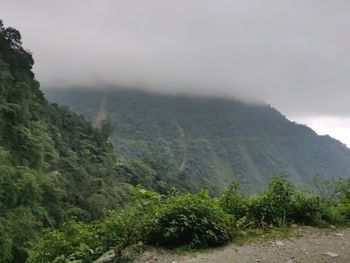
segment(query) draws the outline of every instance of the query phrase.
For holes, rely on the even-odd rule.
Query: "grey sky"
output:
[[[58,1],[36,0],[0,0],[0,15],[6,26],[14,26],[21,31],[25,47],[32,51],[36,60],[35,72],[42,86],[99,85],[127,85],[168,92],[187,92],[197,94],[230,95],[243,98],[259,99],[271,104],[292,118],[305,120],[322,116],[341,118],[350,118],[349,98],[350,94],[350,1],[346,0],[210,0],[123,0],[62,0]]]

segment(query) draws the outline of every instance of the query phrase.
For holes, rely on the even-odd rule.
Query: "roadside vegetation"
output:
[[[242,197],[239,193],[239,183],[233,183],[218,197],[210,197],[205,190],[194,194],[181,194],[174,190],[166,195],[162,195],[145,189],[139,186],[134,188],[134,193],[128,204],[122,210],[109,212],[105,219],[88,223],[72,219],[67,222],[59,229],[47,229],[40,240],[29,252],[28,262],[34,263],[43,262],[91,262],[105,252],[111,249],[116,250],[116,262],[126,260],[124,251],[128,248],[146,245],[160,246],[168,248],[180,247],[186,249],[208,248],[222,245],[253,232],[257,229],[271,229],[277,227],[287,227],[293,224],[297,224],[324,227],[331,225],[346,225],[350,223],[350,180],[344,180],[338,181],[341,190],[336,196],[329,198],[318,195],[301,192],[287,180],[286,175],[273,176],[267,189],[261,194],[247,198]]]
[[[267,189],[259,195],[247,198],[240,195],[238,183],[233,183],[220,195],[214,197],[204,190],[195,192],[199,187],[194,187],[184,172],[172,173],[167,171],[167,165],[151,160],[143,162],[126,160],[122,162],[113,154],[113,147],[109,140],[111,128],[108,123],[101,123],[99,128],[94,127],[82,116],[73,113],[68,109],[48,102],[41,91],[32,71],[34,61],[32,55],[22,47],[20,33],[14,28],[4,26],[0,19],[0,263],[91,262],[110,249],[116,252],[116,261],[127,260],[126,249],[131,248],[137,249],[149,245],[171,248],[179,247],[187,249],[207,248],[223,245],[257,229],[287,226],[293,223],[320,226],[332,224],[346,225],[350,221],[350,201],[349,180],[326,183],[317,181],[317,194],[307,194],[298,190],[283,176],[273,177]],[[175,185],[179,191],[170,188]]]

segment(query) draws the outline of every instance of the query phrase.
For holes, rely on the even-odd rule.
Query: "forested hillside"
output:
[[[346,177],[350,176],[350,150],[340,142],[328,136],[319,136],[312,130],[306,126],[291,122],[275,109],[267,105],[259,105],[247,104],[236,100],[216,98],[205,98],[152,94],[144,91],[100,88],[92,89],[71,88],[69,89],[50,89],[44,90],[49,99],[60,104],[68,105],[77,112],[82,113],[97,125],[106,118],[111,122],[113,129],[111,140],[119,157],[144,160],[150,162],[161,163],[171,171],[171,178],[192,182],[191,188],[207,187],[215,194],[233,180],[240,180],[246,191],[251,193],[262,189],[267,183],[271,175],[286,172],[295,183],[310,182],[316,174],[329,178]]]
[[[222,100],[159,96],[140,92],[94,91],[78,91],[58,93],[64,97],[93,120],[94,126],[83,117],[64,107],[49,103],[41,91],[32,71],[34,61],[30,52],[23,49],[19,32],[13,28],[4,28],[0,19],[0,263],[91,263],[107,251],[114,255],[110,262],[126,262],[133,259],[134,251],[142,251],[145,245],[172,247],[181,246],[188,249],[212,247],[225,244],[258,228],[284,227],[294,223],[322,226],[330,224],[347,225],[350,219],[349,196],[349,180],[321,180],[318,195],[302,192],[283,175],[274,176],[269,185],[261,194],[246,199],[240,194],[238,181],[225,186],[226,190],[220,195],[212,198],[205,189],[195,193],[181,193],[207,186],[214,193],[226,183],[238,178],[253,185],[267,181],[267,173],[275,172],[271,163],[262,161],[278,158],[278,154],[289,152],[288,166],[295,167],[291,160],[305,159],[303,169],[316,169],[316,161],[321,170],[334,175],[348,175],[348,148],[329,138],[320,138],[308,128],[292,124],[272,108],[264,106],[252,106],[237,102]],[[115,156],[109,137],[116,143]],[[288,171],[282,162],[278,169]],[[295,172],[294,179],[303,174]]]
[[[39,88],[39,83],[34,79],[34,75],[31,70],[34,62],[31,53],[21,48],[21,34],[14,28],[4,28],[0,20],[0,262],[23,262],[26,256],[26,250],[37,237],[42,228],[59,226],[64,220],[73,216],[81,220],[88,221],[102,217],[105,208],[111,209],[120,207],[130,191],[130,185],[122,183],[115,166],[115,158],[112,152],[112,147],[108,140],[107,126],[103,126],[100,130],[95,128],[81,116],[71,112],[66,108],[47,102]]]

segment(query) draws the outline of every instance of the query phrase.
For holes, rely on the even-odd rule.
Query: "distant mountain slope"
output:
[[[49,100],[69,106],[74,110],[85,115],[91,120],[96,122],[96,118],[108,118],[114,126],[112,139],[117,154],[125,158],[138,159],[165,160],[172,171],[183,171],[197,187],[208,187],[212,192],[216,192],[235,179],[241,180],[250,192],[260,189],[264,186],[272,174],[287,173],[294,182],[307,182],[316,174],[328,177],[350,177],[350,150],[340,142],[328,136],[319,136],[308,127],[291,122],[275,109],[266,105],[252,105],[233,100],[225,99],[162,95],[140,91],[120,90],[89,90],[76,88],[64,90],[55,89],[45,90]]]

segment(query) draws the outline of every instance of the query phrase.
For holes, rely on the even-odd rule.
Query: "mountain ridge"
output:
[[[233,180],[240,180],[249,193],[262,189],[272,174],[287,173],[293,182],[306,183],[312,181],[312,176],[319,174],[327,178],[350,176],[350,149],[340,142],[328,136],[320,136],[310,128],[304,125],[289,121],[286,117],[268,104],[251,104],[234,99],[158,94],[145,91],[120,89],[83,89],[75,88],[65,90],[45,89],[48,99],[70,107],[75,111],[84,115],[93,123],[101,107],[100,102],[105,100],[105,117],[114,125],[114,131],[110,139],[115,144],[115,153],[120,157],[127,159],[139,159],[166,160],[171,171],[185,171],[190,180],[195,182],[196,186],[209,188],[211,192],[216,193]]]

